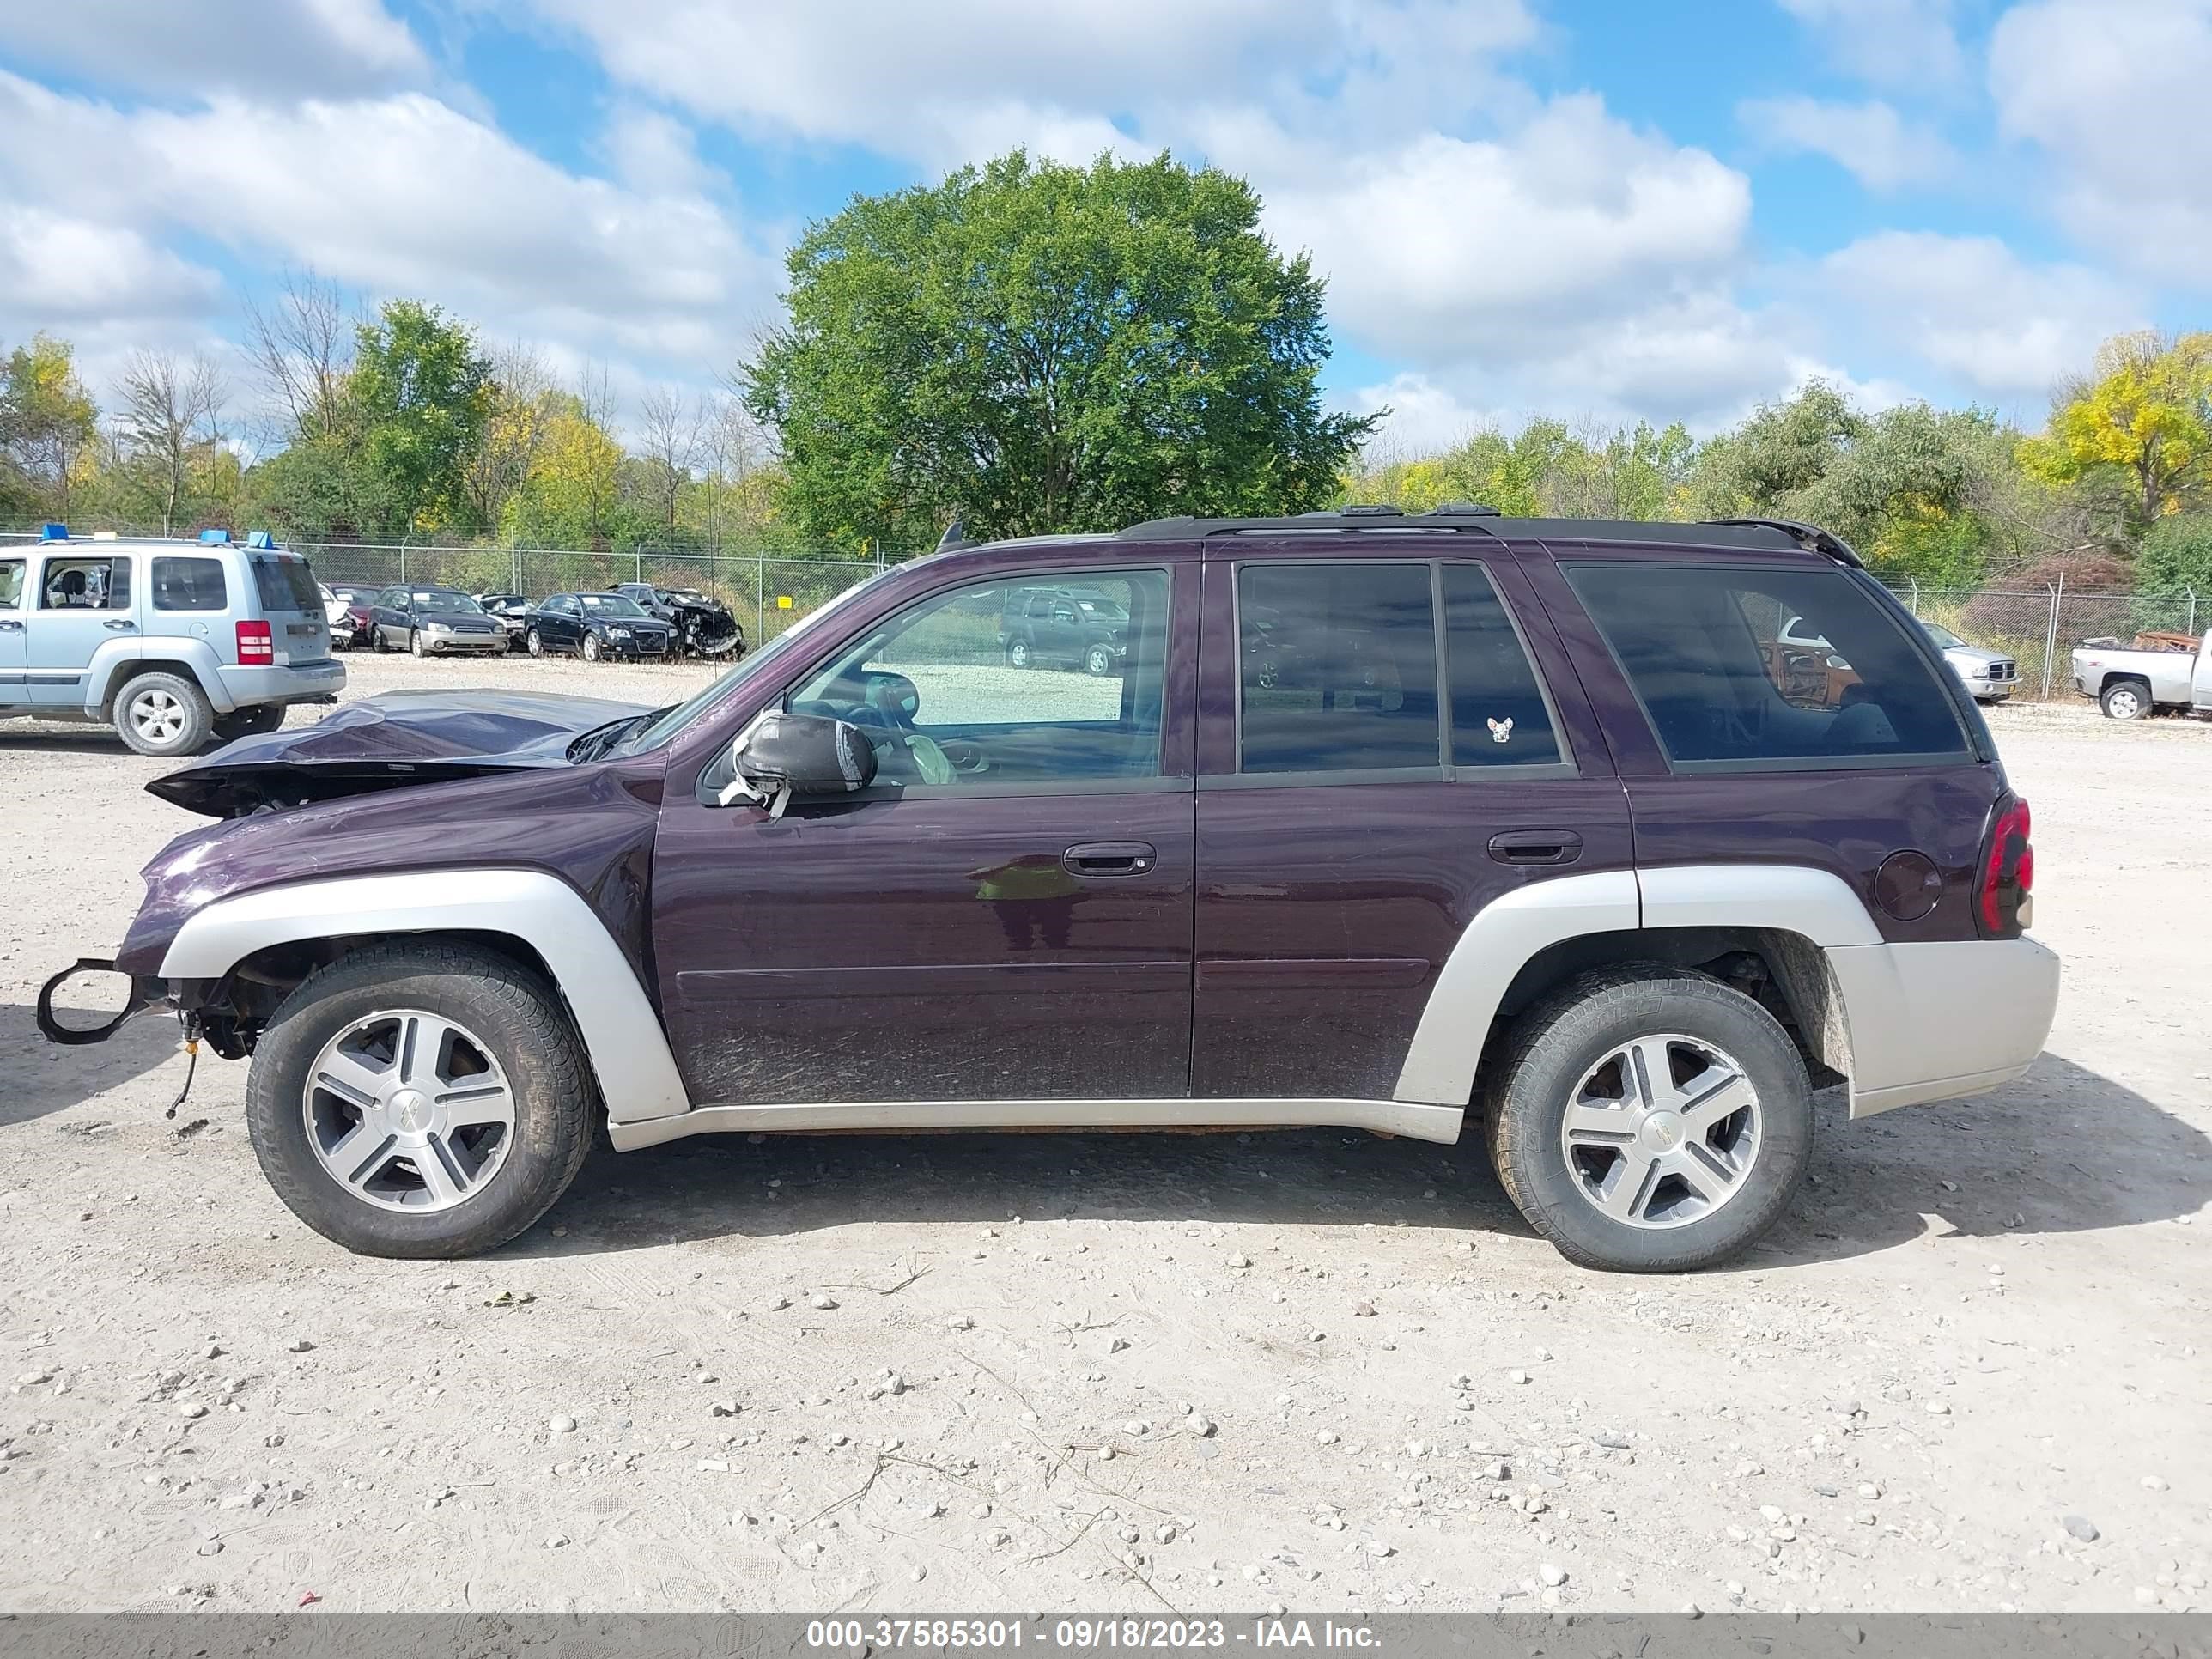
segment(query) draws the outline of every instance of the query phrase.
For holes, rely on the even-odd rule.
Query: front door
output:
[[[125,552],[92,547],[72,546],[46,554],[34,592],[27,596],[27,656],[32,703],[46,707],[82,708],[88,696],[87,676],[95,653],[114,641],[125,641],[126,655],[137,656],[138,614],[132,557]]]
[[[1630,826],[1622,788],[1570,665],[1510,557],[1442,562],[1267,557],[1257,550],[1207,562],[1200,744],[1193,1094],[1203,1097],[1390,1099],[1437,976],[1476,913],[1531,881],[1631,868]]]
[[[25,677],[27,663],[24,617],[27,562],[21,557],[0,557],[0,708],[27,705],[31,698]]]
[[[1131,647],[1115,674],[1006,664],[999,641],[1010,580],[956,586],[921,599],[814,662],[784,689],[787,708],[844,719],[866,732],[879,757],[875,786],[834,802],[793,801],[783,817],[672,788],[657,839],[652,899],[663,1004],[691,1099],[699,1105],[1181,1097],[1188,1084],[1193,860],[1192,745],[1196,568],[1164,566],[1085,576],[1128,603]]]

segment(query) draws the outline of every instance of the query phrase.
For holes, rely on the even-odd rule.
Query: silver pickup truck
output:
[[[2073,680],[2079,691],[2099,701],[2106,716],[2118,720],[2142,720],[2159,708],[2212,714],[2212,633],[2195,641],[2194,648],[2130,649],[2111,639],[2087,641],[2071,653]]]

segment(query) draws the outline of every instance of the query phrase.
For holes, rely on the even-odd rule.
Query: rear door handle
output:
[[[1063,866],[1078,876],[1139,875],[1150,872],[1157,864],[1157,851],[1152,844],[1140,842],[1109,842],[1080,844],[1068,848],[1060,858]]]
[[[111,630],[122,631],[133,630],[136,625],[128,620],[121,619],[108,619],[102,623],[105,628]]]
[[[1519,865],[1550,865],[1571,863],[1578,860],[1583,848],[1581,835],[1570,830],[1503,831],[1491,837],[1487,844],[1490,855],[1499,862]]]

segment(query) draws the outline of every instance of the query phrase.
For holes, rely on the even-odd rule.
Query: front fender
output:
[[[159,976],[170,981],[221,980],[246,957],[273,945],[347,936],[465,933],[510,938],[526,945],[545,963],[577,1026],[612,1123],[648,1120],[687,1111],[690,1106],[661,1024],[623,950],[581,896],[561,879],[542,872],[504,868],[449,870],[300,882],[258,890],[206,905],[184,923],[162,958]]]

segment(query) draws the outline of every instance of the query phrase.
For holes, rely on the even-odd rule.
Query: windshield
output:
[[[585,610],[596,614],[625,617],[643,617],[647,613],[634,601],[623,596],[587,593],[578,596]]]
[[[797,622],[686,702],[659,712],[611,752],[636,753],[664,744],[748,683],[757,674],[789,653],[793,641],[810,638],[826,622],[844,611],[866,587],[891,572],[873,573]]]
[[[1929,636],[1942,649],[1966,648],[1966,642],[1950,630],[1933,623],[1924,622],[1921,625]]]
[[[415,610],[432,614],[481,614],[481,608],[473,599],[461,593],[434,590],[411,592],[410,595]]]
[[[703,594],[695,590],[664,589],[658,591],[658,599],[664,604],[679,603],[702,605],[713,603]]]

